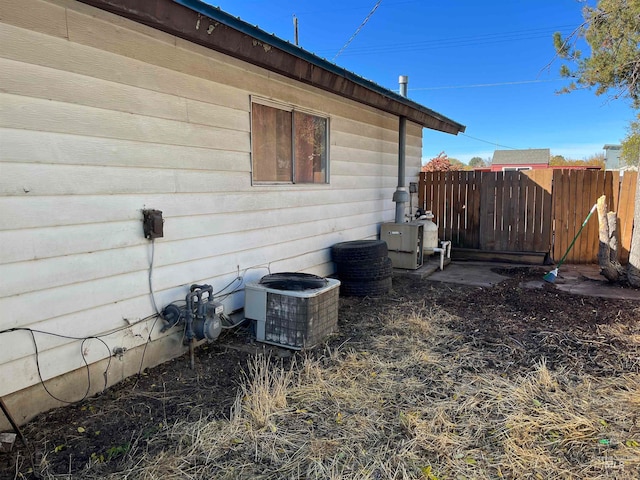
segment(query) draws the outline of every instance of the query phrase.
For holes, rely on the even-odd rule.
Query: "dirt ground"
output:
[[[409,316],[418,309],[435,308],[447,313],[444,320],[453,340],[435,347],[439,355],[459,362],[460,368],[474,374],[494,373],[504,378],[530,371],[543,359],[550,371],[562,370],[569,379],[585,376],[600,378],[640,374],[640,302],[573,295],[561,292],[552,283],[535,290],[524,288],[522,283],[532,278],[539,278],[546,272],[540,267],[501,269],[510,279],[490,288],[462,286],[415,278],[394,278],[393,292],[381,298],[340,298],[339,332],[328,340],[328,349],[354,349],[363,352],[384,326],[390,311]],[[42,478],[85,478],[87,464],[100,464],[102,475],[116,474],[132,461],[132,447],[150,456],[166,451],[168,439],[157,434],[179,422],[203,419],[228,419],[254,347],[247,328],[227,332],[216,342],[197,348],[195,369],[191,370],[185,356],[143,373],[80,403],[43,414],[22,428],[31,448],[31,453],[17,441],[12,453],[0,453],[0,479],[36,478],[32,470],[34,464]],[[281,357],[285,365],[301,361],[302,354],[276,349],[273,354]],[[464,356],[481,352],[482,361],[464,362]],[[304,355],[320,357],[327,351],[322,346]],[[640,440],[640,415],[632,421]],[[424,479],[438,478],[423,468]]]

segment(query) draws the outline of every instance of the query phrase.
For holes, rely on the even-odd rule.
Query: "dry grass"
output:
[[[229,420],[181,422],[159,433],[157,440],[173,447],[153,457],[139,451],[130,457],[126,470],[105,478],[156,479],[430,479],[638,479],[640,474],[640,376],[636,373],[614,378],[576,377],[565,371],[550,371],[542,358],[535,369],[507,377],[486,368],[482,350],[463,342],[444,326],[450,319],[445,312],[435,308],[416,311],[410,316],[396,314],[391,308],[384,319],[362,318],[362,322],[381,322],[378,334],[367,342],[325,349],[321,355],[307,356],[287,368],[269,357],[256,356],[240,389]],[[98,477],[90,465],[82,478]]]

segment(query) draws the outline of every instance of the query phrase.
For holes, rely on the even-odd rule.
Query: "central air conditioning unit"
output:
[[[327,336],[337,330],[340,281],[308,274],[296,273],[279,273],[265,276],[257,283],[247,284],[245,288],[245,317],[252,320],[255,325],[256,340],[262,342],[296,350],[313,347],[319,343]]]

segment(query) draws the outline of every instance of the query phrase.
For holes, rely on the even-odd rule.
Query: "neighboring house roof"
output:
[[[550,149],[528,149],[524,150],[496,150],[493,155],[492,164],[497,165],[548,165],[550,160]]]
[[[198,0],[78,0],[80,1],[163,31],[299,81],[404,118],[428,128],[454,134],[465,132],[465,126],[394,92],[378,85],[292,44]]]
[[[621,145],[611,144],[605,144],[603,147],[604,150],[619,150],[621,149]]]

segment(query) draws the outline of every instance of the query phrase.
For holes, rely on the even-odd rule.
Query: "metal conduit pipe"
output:
[[[395,223],[402,223],[404,220],[405,205],[409,199],[409,193],[405,185],[406,150],[406,117],[402,116],[399,119],[399,132],[398,155],[398,181],[397,188],[393,196],[393,200],[396,204]],[[400,95],[406,98],[407,94],[408,77],[399,75]]]

